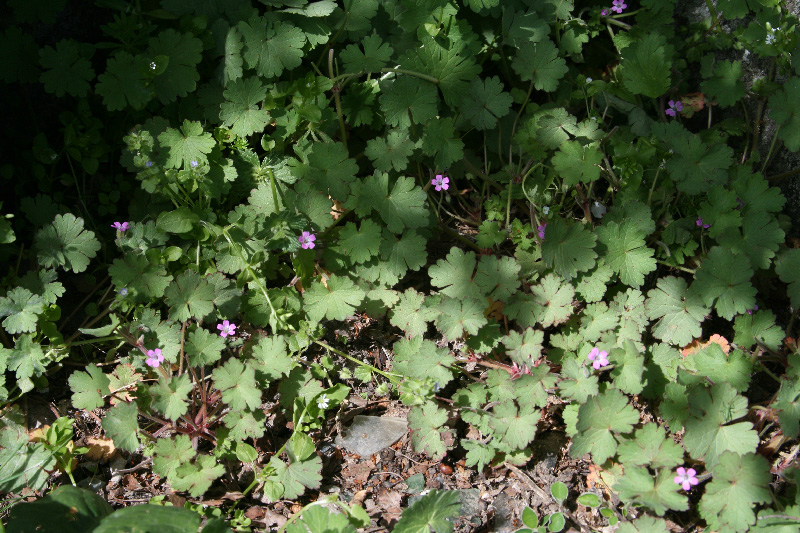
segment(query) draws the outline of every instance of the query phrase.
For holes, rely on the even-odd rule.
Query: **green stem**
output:
[[[674,268],[691,274],[695,274],[695,270],[694,270],[680,266],[672,265],[662,260],[655,260],[659,263],[671,268]]]
[[[340,88],[334,83],[333,90],[334,99],[340,130],[342,142],[347,151],[347,134],[342,111],[340,92],[341,92]],[[329,76],[332,80],[334,77],[333,62],[333,50],[331,49],[328,54],[328,66]]]
[[[123,336],[117,335],[109,335],[109,336],[92,339],[85,340],[73,342],[69,342],[65,343],[69,348],[82,345],[91,344],[110,341],[125,340]]]
[[[760,172],[763,174],[772,156],[774,148],[777,142],[778,136],[781,127],[779,124],[776,128],[771,141],[770,147],[762,165]]]
[[[717,25],[718,21],[718,15],[713,2],[712,0],[705,0],[705,2],[708,8],[712,18],[713,24],[715,26]]]
[[[315,340],[314,342],[322,347],[335,353],[357,364],[368,368],[372,371],[386,378],[394,385],[398,385],[400,376],[396,374],[385,372],[369,364],[359,360],[343,352],[332,347],[323,341]]]
[[[383,68],[379,71],[387,73],[401,73],[411,75],[431,82],[439,85],[439,79],[425,74],[410,70],[397,68]]]

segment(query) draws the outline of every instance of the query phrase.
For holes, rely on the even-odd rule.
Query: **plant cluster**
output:
[[[606,492],[582,494],[576,504],[599,509],[591,528],[621,523],[621,531],[667,531],[663,515],[696,517],[718,531],[777,531],[800,523],[800,470],[792,464],[800,445],[800,353],[791,337],[800,300],[800,249],[787,244],[786,199],[764,174],[778,150],[800,151],[800,69],[796,18],[778,1],[708,0],[710,16],[703,22],[678,26],[673,0],[594,2],[580,9],[568,0],[323,0],[97,1],[107,18],[100,39],[39,44],[22,28],[35,21],[54,21],[66,1],[12,2],[16,23],[0,34],[3,82],[40,86],[65,106],[57,133],[35,135],[27,158],[1,168],[8,179],[31,167],[32,182],[16,181],[19,208],[0,219],[0,256],[10,264],[0,287],[0,404],[7,405],[0,432],[0,490],[45,489],[48,470],[71,472],[77,455],[69,419],[62,418],[38,441],[29,443],[12,404],[60,369],[65,359],[85,367],[69,374],[72,408],[100,412],[103,430],[119,450],[143,453],[173,490],[200,497],[235,464],[249,463],[255,475],[245,494],[257,490],[269,500],[296,499],[322,485],[315,439],[358,383],[371,382],[408,406],[412,445],[433,458],[459,453],[474,468],[527,464],[542,426],[560,424],[571,438],[569,453],[598,465]],[[390,371],[379,369],[322,340],[331,324],[359,313],[396,327]],[[410,507],[394,531],[450,530],[459,507],[456,493],[433,492]],[[364,509],[341,504],[341,516],[314,502],[293,518],[288,531],[352,530],[369,524]],[[528,512],[521,518],[530,530],[559,532],[569,518],[566,487],[552,486],[559,510],[542,520]],[[101,532],[116,520],[139,520],[137,511],[92,504],[85,514]],[[290,423],[290,434],[278,442],[264,437],[275,409]],[[743,60],[767,62],[768,76],[745,85]],[[777,125],[766,153],[758,152],[764,108]],[[197,513],[161,519],[200,525]],[[62,489],[47,498],[69,500],[80,496]],[[36,503],[17,507],[32,521]],[[249,527],[231,510],[237,531]]]

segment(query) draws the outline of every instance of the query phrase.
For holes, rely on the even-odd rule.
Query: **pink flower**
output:
[[[703,220],[701,217],[698,217],[697,221],[696,219],[696,225],[705,229],[706,229],[710,228],[710,224],[704,224]]]
[[[545,231],[547,224],[548,223],[545,223],[537,227],[537,229],[538,235],[540,239],[544,239],[545,237]]]
[[[596,347],[590,351],[588,355],[588,359],[594,363],[592,365],[594,369],[599,369],[602,367],[609,365],[608,352],[604,351],[601,351]]]
[[[681,100],[677,101],[669,100],[668,103],[669,108],[665,110],[665,113],[670,116],[675,117],[677,114],[677,112],[681,112],[683,108]]]
[[[116,222],[109,227],[112,227],[116,229],[116,230],[120,232],[124,232],[128,230],[129,228],[129,222]]]
[[[438,191],[445,190],[449,189],[449,181],[450,181],[449,177],[441,175],[436,175],[430,182],[435,186],[435,190]]]
[[[147,358],[145,362],[148,366],[155,368],[159,367],[164,360],[161,350],[157,348],[156,350],[147,350]]]
[[[611,9],[617,13],[622,13],[625,8],[626,10],[627,6],[628,5],[624,3],[624,0],[613,0],[613,6]]]
[[[304,231],[298,239],[303,249],[314,249],[315,245],[314,241],[316,240],[316,236],[308,231]]]
[[[229,322],[228,320],[224,320],[222,323],[217,325],[217,329],[220,330],[220,336],[224,338],[230,335],[235,335],[235,330],[237,326],[233,323]]]
[[[609,14],[609,10],[605,8],[602,8],[600,12],[601,16],[608,16]]]
[[[748,309],[747,312],[748,315],[752,315],[755,310],[756,312],[759,308],[760,307],[756,304],[753,309]]]
[[[678,467],[676,471],[678,475],[674,478],[674,482],[682,486],[683,490],[687,491],[691,489],[691,487],[698,484],[700,482],[696,476],[696,471],[692,468],[686,469],[683,467]]]

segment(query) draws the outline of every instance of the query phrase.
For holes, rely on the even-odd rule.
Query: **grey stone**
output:
[[[406,419],[395,417],[383,417],[356,415],[350,427],[345,429],[342,434],[336,437],[335,444],[363,457],[368,457],[397,442],[408,431]]]

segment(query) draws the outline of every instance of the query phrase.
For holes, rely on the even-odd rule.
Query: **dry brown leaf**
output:
[[[117,454],[117,450],[114,445],[112,439],[100,437],[86,437],[86,446],[90,450],[85,454],[88,459],[95,461],[105,462],[110,460]]]

